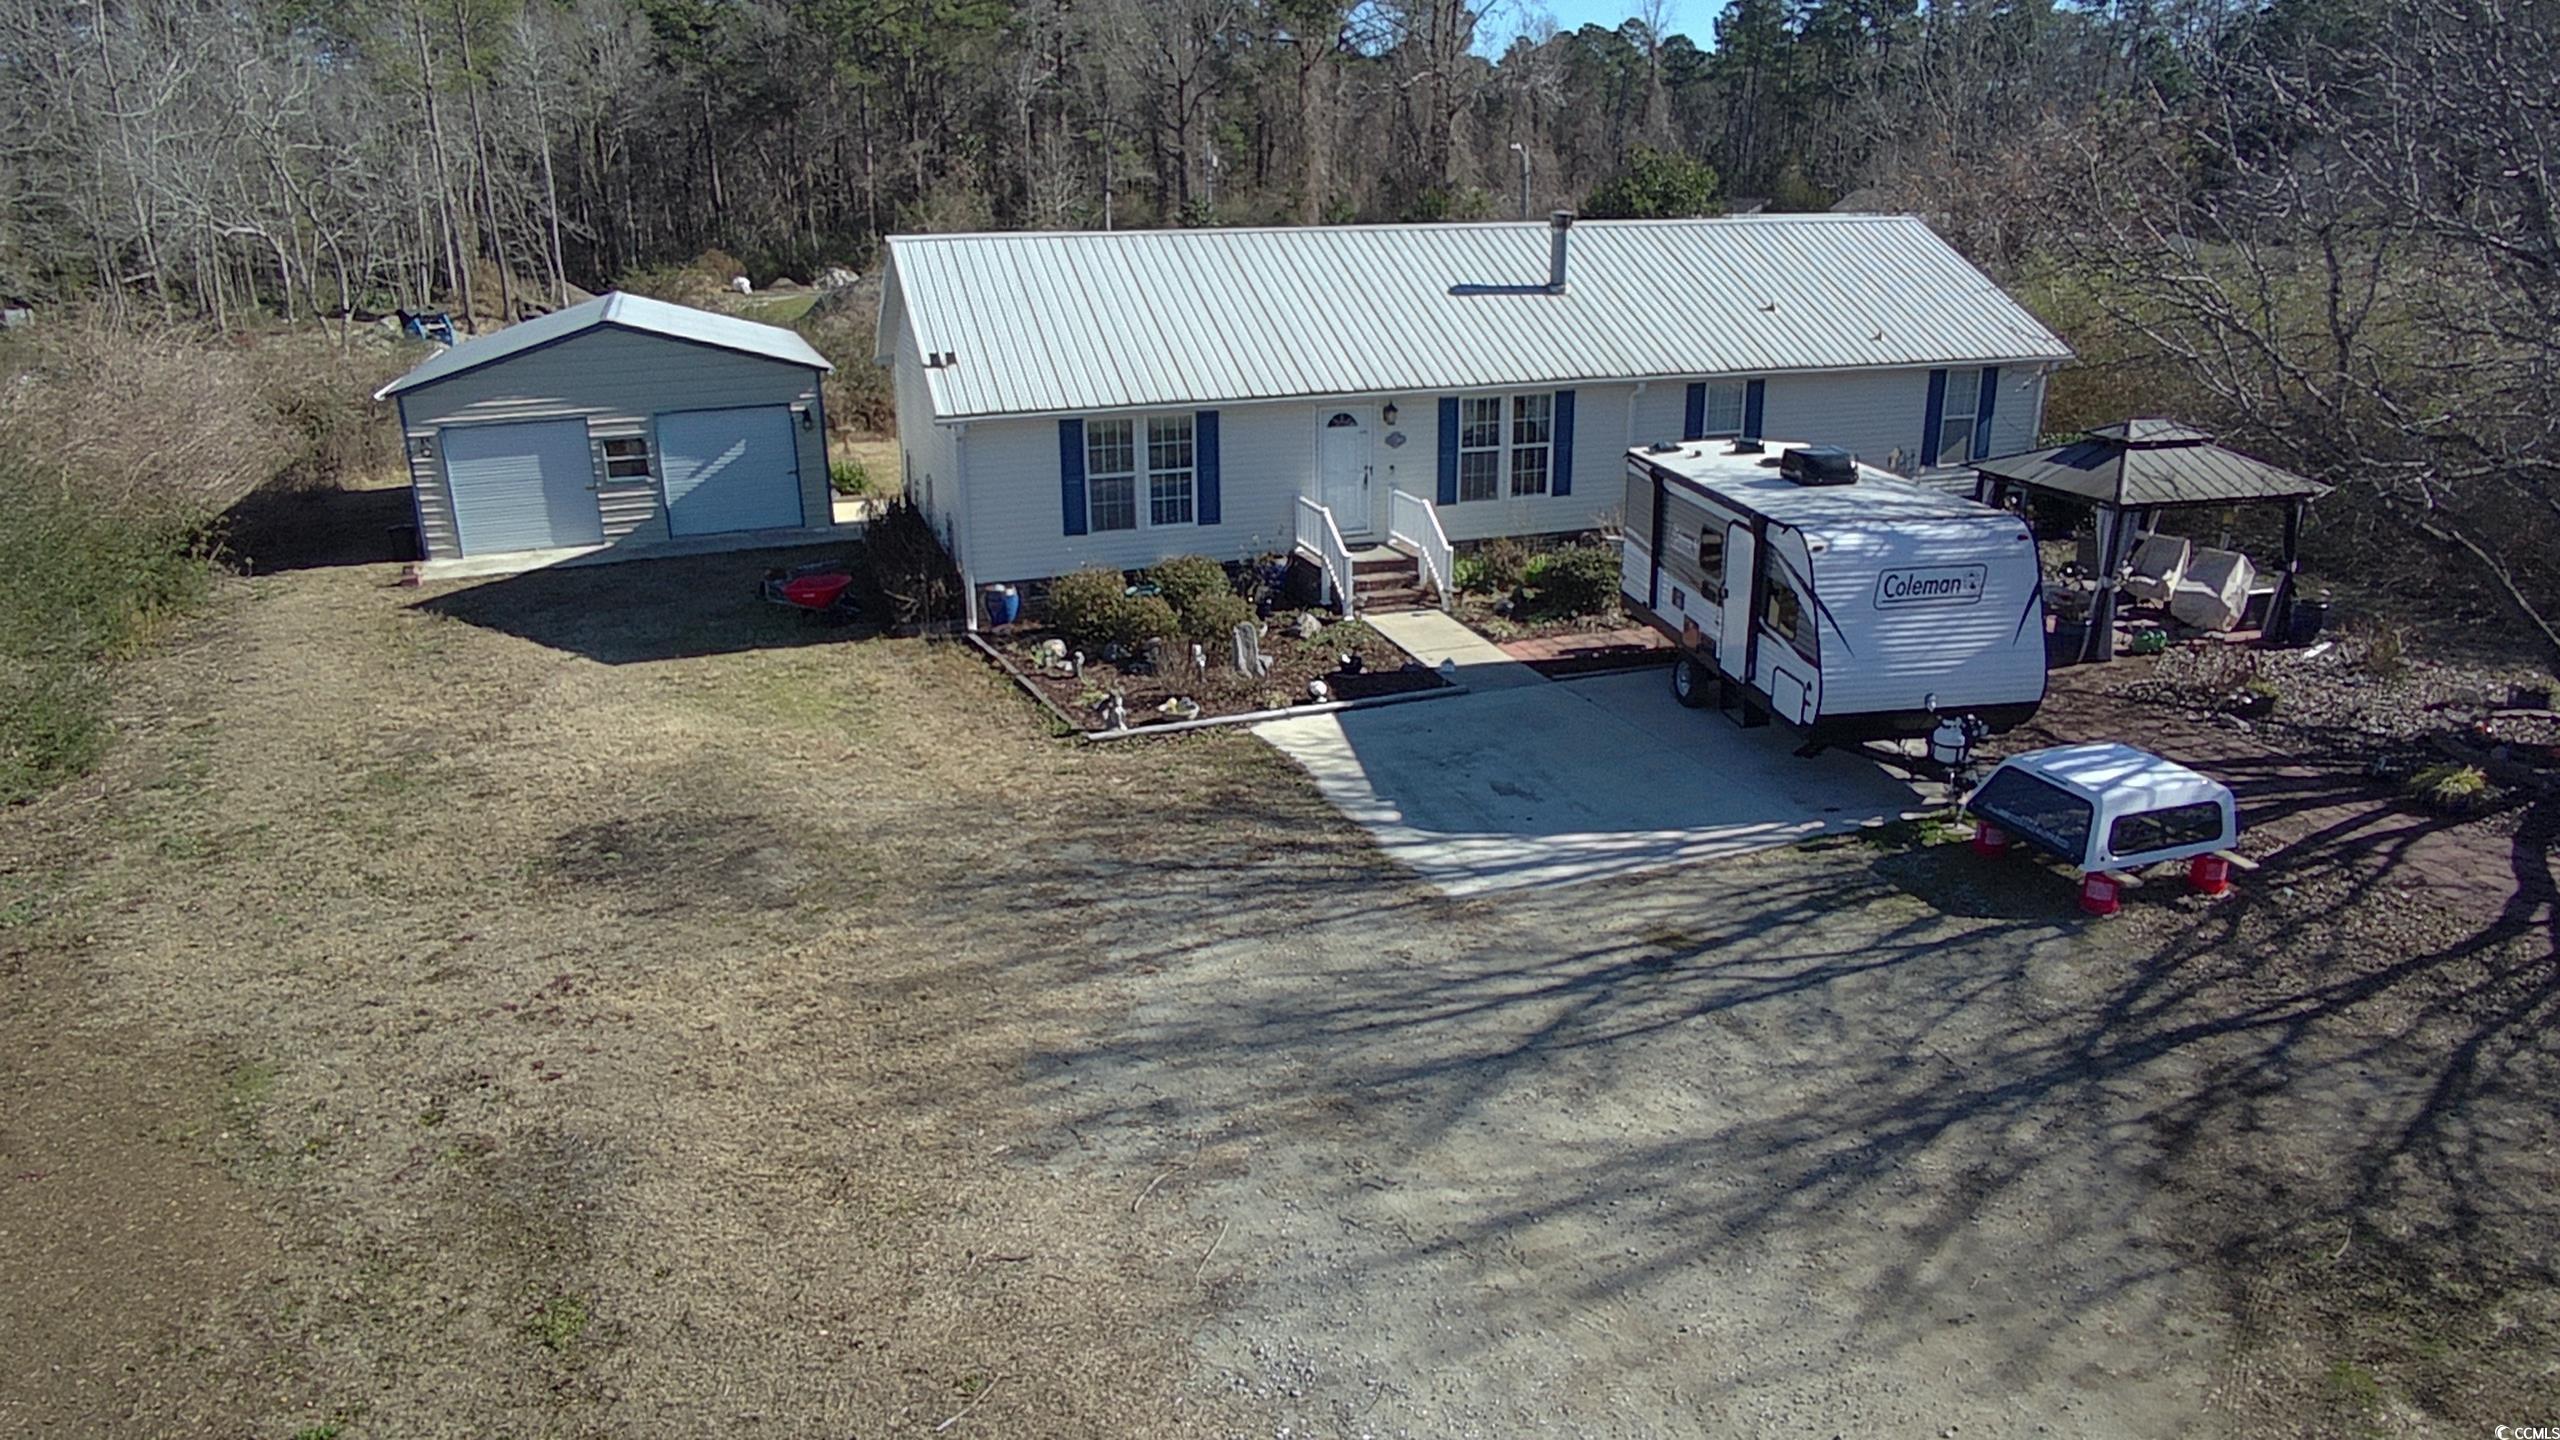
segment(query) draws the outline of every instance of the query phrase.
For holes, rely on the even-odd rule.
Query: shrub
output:
[[[1199,595],[1179,611],[1184,638],[1204,647],[1213,659],[1223,654],[1236,626],[1253,623],[1256,617],[1252,604],[1229,590]]]
[[[1051,624],[1071,647],[1094,655],[1115,644],[1133,651],[1150,640],[1177,638],[1184,630],[1174,608],[1159,595],[1128,595],[1125,577],[1118,571],[1097,568],[1075,571],[1050,582],[1048,606]]]
[[[849,497],[866,494],[872,489],[872,479],[866,467],[858,460],[847,458],[834,461],[830,467],[830,484],[836,494]]]
[[[2411,797],[2432,808],[2445,813],[2466,814],[2484,808],[2491,796],[2491,785],[2485,773],[2476,767],[2447,762],[2428,766],[2411,777],[2404,786]]]
[[[1232,589],[1225,567],[1205,556],[1191,555],[1171,558],[1148,570],[1145,576],[1177,613],[1187,616],[1194,604],[1204,597],[1231,595]]]
[[[1620,578],[1618,556],[1606,546],[1574,545],[1542,554],[1529,567],[1526,579],[1535,592],[1535,609],[1542,614],[1559,617],[1601,614],[1613,608],[1616,603]]]
[[[1152,640],[1173,640],[1182,635],[1182,624],[1172,606],[1159,596],[1126,596],[1115,615],[1116,626],[1113,638],[1126,649],[1134,651]]]
[[[1071,647],[1096,653],[1117,634],[1117,616],[1125,597],[1126,579],[1118,570],[1083,569],[1053,579],[1048,589],[1048,606],[1051,623]]]
[[[1527,548],[1514,538],[1502,537],[1484,543],[1474,554],[1480,564],[1483,583],[1487,591],[1506,592],[1516,589],[1525,581],[1531,557]]]
[[[1469,554],[1455,557],[1452,569],[1452,588],[1461,593],[1485,593],[1493,589],[1488,580],[1485,562],[1480,556]]]
[[[959,577],[931,524],[912,500],[899,496],[870,519],[865,530],[865,556],[873,584],[885,602],[886,618],[896,625],[915,626],[948,619],[959,613]]]

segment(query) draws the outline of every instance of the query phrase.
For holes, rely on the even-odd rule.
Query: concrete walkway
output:
[[[1474,693],[1546,684],[1546,679],[1535,670],[1505,654],[1496,644],[1437,609],[1400,612],[1365,617],[1366,623],[1397,646]]]

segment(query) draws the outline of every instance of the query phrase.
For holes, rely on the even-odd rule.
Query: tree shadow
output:
[[[881,626],[866,617],[845,622],[774,604],[760,594],[767,573],[828,557],[829,551],[802,549],[741,551],[547,568],[482,582],[421,599],[415,608],[606,664],[631,664],[866,640],[884,633]],[[882,613],[875,596],[860,611],[865,617]]]
[[[357,489],[269,484],[252,491],[224,512],[218,525],[226,555],[247,573],[268,574],[328,567],[397,563],[414,558],[415,512],[409,487]]]

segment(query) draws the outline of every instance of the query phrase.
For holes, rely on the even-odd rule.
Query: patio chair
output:
[[[2134,550],[2129,573],[2123,585],[2124,592],[2134,599],[2157,605],[2169,604],[2188,567],[2191,550],[2190,543],[2182,537],[2155,535],[2143,539]]]
[[[2172,618],[2207,631],[2228,631],[2237,625],[2248,606],[2249,594],[2257,576],[2253,564],[2240,552],[2208,548],[2196,551],[2168,602]]]

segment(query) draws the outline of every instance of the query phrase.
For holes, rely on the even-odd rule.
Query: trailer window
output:
[[[2001,769],[1967,802],[1969,810],[2037,843],[2076,864],[2084,857],[2094,818],[2091,802],[2020,769]]]
[[[2116,818],[2110,827],[2108,849],[2113,856],[2126,857],[2187,846],[2219,842],[2223,832],[2223,815],[2219,804],[2211,801],[2127,814]]]
[[[1817,661],[1818,638],[1815,632],[1812,610],[1787,577],[1774,571],[1765,577],[1763,596],[1762,617],[1765,624],[1788,642],[1808,661]]]
[[[1710,517],[1702,521],[1697,542],[1697,561],[1701,577],[1699,587],[1702,594],[1710,599],[1721,599],[1725,588],[1723,580],[1726,544],[1725,528]]]

